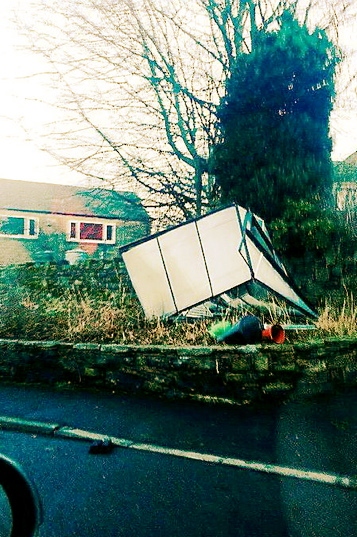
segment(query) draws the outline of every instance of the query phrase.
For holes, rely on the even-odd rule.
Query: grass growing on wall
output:
[[[213,320],[178,321],[146,320],[137,298],[129,290],[122,281],[117,291],[97,290],[92,292],[80,291],[74,286],[63,289],[62,293],[51,294],[46,286],[27,288],[15,282],[11,285],[1,284],[0,289],[0,338],[9,338],[33,340],[52,340],[128,344],[200,345],[210,345],[216,342],[207,331]],[[288,332],[287,341],[336,336],[357,336],[357,308],[352,294],[347,292],[340,305],[328,300],[321,309],[319,318],[316,324],[316,330],[310,331]],[[270,323],[289,323],[289,316],[273,305],[261,321]],[[247,312],[241,311],[227,317],[233,323]]]
[[[2,302],[0,306],[1,317],[0,322],[0,337],[33,340],[51,340],[131,344],[197,344],[204,345],[212,343],[204,322],[187,323],[181,322],[173,323],[160,320],[149,321],[145,319],[140,306],[135,300],[128,300],[122,303],[115,294],[102,297],[81,296],[67,292],[60,298],[51,298],[34,300],[29,296],[17,297],[17,301]]]
[[[336,307],[330,300],[326,301],[325,307],[321,310],[317,325],[318,329],[322,332],[335,336],[356,335],[357,333],[357,307],[353,293],[346,292],[346,295],[339,307]]]

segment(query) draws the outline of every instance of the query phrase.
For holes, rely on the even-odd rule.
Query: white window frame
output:
[[[6,214],[0,214],[0,222],[3,218],[6,219],[10,218],[15,219],[22,219],[24,223],[24,234],[17,234],[1,233],[0,229],[0,237],[10,238],[14,238],[34,240],[38,238],[39,232],[39,222],[38,218],[31,217],[25,216],[10,215]],[[33,222],[34,226],[34,234],[30,234],[31,222]]]
[[[67,241],[71,242],[82,243],[108,244],[116,244],[116,225],[110,221],[110,223],[97,220],[76,220],[74,219],[69,221],[67,235]],[[80,237],[80,228],[81,224],[99,224],[103,226],[103,239],[84,239]],[[111,235],[112,239],[107,239],[108,228],[112,227]],[[72,226],[75,226],[75,236],[72,236]]]

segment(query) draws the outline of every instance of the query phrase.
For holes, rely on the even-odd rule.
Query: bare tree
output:
[[[36,0],[36,24],[27,25],[25,20],[20,21],[29,41],[29,47],[45,57],[49,66],[48,76],[53,83],[59,120],[49,126],[46,149],[63,163],[93,179],[100,179],[119,187],[137,190],[152,213],[170,220],[185,219],[202,214],[211,203],[214,184],[208,170],[208,156],[216,140],[215,123],[217,106],[225,90],[225,82],[234,68],[236,57],[253,49],[256,32],[279,25],[282,12],[289,8],[304,24],[319,25],[337,31],[340,18],[345,20],[353,6],[354,1],[321,0],[181,0]]]

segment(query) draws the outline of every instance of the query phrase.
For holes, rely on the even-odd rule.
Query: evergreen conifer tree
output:
[[[221,200],[225,203],[233,201],[250,209],[268,222],[282,215],[290,200],[308,200],[323,206],[331,192],[332,178],[331,152],[332,144],[329,132],[329,119],[334,97],[334,73],[339,57],[336,49],[323,30],[317,29],[311,32],[286,12],[283,16],[278,30],[258,33],[251,53],[239,56],[226,86],[226,92],[218,111],[218,125],[222,141],[212,150],[211,167],[217,184],[220,188]]]

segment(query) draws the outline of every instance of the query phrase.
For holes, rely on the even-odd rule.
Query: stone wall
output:
[[[307,298],[309,302],[315,305],[323,305],[328,296],[339,303],[349,294],[357,295],[357,252],[352,256],[342,256],[337,248],[333,253],[323,255],[320,259],[316,259],[307,255],[305,259],[290,259],[286,266],[288,273],[292,278],[303,296]]]
[[[89,259],[74,265],[51,263],[38,264],[32,263],[24,265],[14,265],[6,267],[0,267],[0,289],[2,285],[7,288],[10,284],[12,288],[16,285],[29,291],[43,292],[44,290],[54,295],[61,296],[65,290],[74,289],[88,293],[95,294],[106,289],[113,291],[118,291],[124,282],[127,287],[131,288],[130,280],[123,263],[119,258],[110,260],[97,260]]]
[[[101,345],[83,343],[77,344],[49,341],[45,342],[10,340],[0,340],[0,381],[57,385],[70,385],[74,387],[95,388],[121,393],[146,394],[175,399],[187,399],[214,403],[245,404],[283,398],[293,394],[315,394],[357,385],[357,338],[346,338],[304,343],[276,345],[272,343],[263,345],[194,347]]]
[[[41,292],[45,290],[53,295],[61,296],[64,290],[71,289],[87,293],[101,293],[105,289],[112,291],[118,291],[124,283],[128,289],[132,289],[130,280],[124,264],[120,257],[109,260],[101,260],[89,259],[74,265],[63,263],[30,263],[22,265],[14,265],[6,267],[0,267],[0,287],[19,286],[25,290]],[[342,258],[337,251],[336,256],[327,263],[325,258],[318,261],[312,259],[303,261],[290,259],[289,273],[302,293],[314,307],[323,305],[327,296],[334,298],[339,304],[347,294],[357,295],[357,253],[355,258]]]

